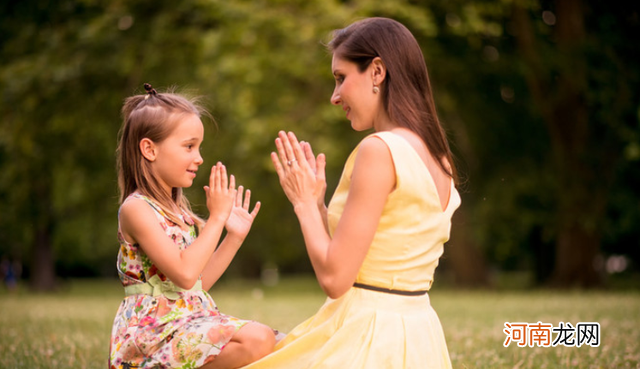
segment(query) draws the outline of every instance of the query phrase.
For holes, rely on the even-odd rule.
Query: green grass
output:
[[[441,319],[454,368],[640,368],[640,293],[636,291],[627,292],[481,291],[462,291],[437,288],[430,293],[432,302]],[[122,296],[122,290],[118,282],[114,281],[75,281],[67,285],[64,291],[53,294],[31,294],[21,289],[14,293],[0,291],[0,368],[105,368],[111,325]],[[286,279],[275,287],[266,287],[257,282],[229,281],[215,287],[211,292],[221,311],[240,317],[258,320],[286,332],[315,312],[324,300],[322,293],[312,278]],[[575,326],[578,322],[599,322],[601,326],[601,342],[599,347],[518,347],[513,344],[505,349],[502,344],[506,337],[503,332],[504,322],[524,322],[535,323],[539,321],[557,326],[559,321],[570,322]]]

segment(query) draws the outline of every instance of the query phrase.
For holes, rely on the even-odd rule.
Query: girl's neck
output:
[[[183,211],[181,207],[174,201],[171,193],[169,193],[167,198],[171,200],[169,204],[165,204],[164,203],[165,208],[167,205],[171,206],[165,210],[168,210],[172,212],[177,215],[183,215]],[[145,194],[141,193],[139,189],[134,192],[135,193],[140,194],[140,195],[148,197],[156,202],[161,203],[162,203],[159,199],[154,196],[150,194]]]

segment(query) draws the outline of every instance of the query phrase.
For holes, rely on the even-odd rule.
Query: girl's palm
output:
[[[249,212],[250,198],[251,194],[250,190],[244,191],[243,186],[238,187],[237,195],[230,214],[225,225],[227,232],[244,238],[249,232],[253,222],[259,211],[260,207],[260,202],[257,202],[254,207],[253,211]]]

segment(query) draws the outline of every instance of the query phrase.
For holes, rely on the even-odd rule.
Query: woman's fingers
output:
[[[289,159],[287,157],[286,151],[284,145],[284,140],[286,140],[286,137],[283,139],[280,135],[275,141],[277,152],[278,150],[278,156],[285,172],[288,168],[288,163]]]
[[[278,156],[279,155],[272,151],[271,155],[271,159],[277,174],[280,179],[284,176],[284,169]]]
[[[321,153],[321,154],[318,155],[316,162],[315,170],[316,172],[316,176],[318,180],[325,181],[325,177],[326,159],[325,155]]]
[[[296,145],[299,145],[293,133],[286,134],[284,131],[279,131],[279,137],[281,142],[284,149],[286,160],[286,164],[289,166],[293,166],[297,164],[297,160],[301,160],[302,158],[296,156],[293,146],[291,141],[294,140]]]
[[[316,159],[313,153],[311,146],[308,142],[301,141],[300,144],[304,153],[305,157],[311,168],[315,170],[316,166]]]
[[[307,161],[307,156],[302,147],[306,144],[301,145],[298,141],[297,138],[293,132],[284,133],[286,132],[280,130],[279,136],[276,140],[276,144],[282,165],[287,165],[284,167],[285,171],[290,168],[287,167],[305,166],[304,161],[314,170],[315,164],[311,167],[311,163]]]
[[[304,166],[303,162],[308,163],[306,160],[306,156],[302,147],[297,139],[297,138],[293,132],[289,132],[288,135],[289,140],[289,144],[290,144],[294,155],[293,159],[297,160],[299,165]],[[314,169],[313,166],[312,169]]]

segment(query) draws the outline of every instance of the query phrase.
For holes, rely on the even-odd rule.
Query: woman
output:
[[[328,299],[317,314],[298,326],[276,347],[276,351],[246,368],[450,368],[451,364],[439,319],[430,304],[427,292],[431,286],[434,272],[449,236],[451,215],[461,202],[454,185],[455,172],[448,143],[437,117],[425,64],[419,45],[405,26],[391,19],[373,18],[359,21],[344,29],[336,31],[329,47],[333,54],[332,69],[337,83],[330,102],[341,106],[355,131],[372,129],[376,132],[364,138],[348,159],[339,184],[327,210],[324,205],[324,154],[315,158],[309,143],[299,142],[293,133],[280,132],[276,142],[278,153],[271,156],[284,191],[292,204],[301,226],[308,253],[318,280]]]

